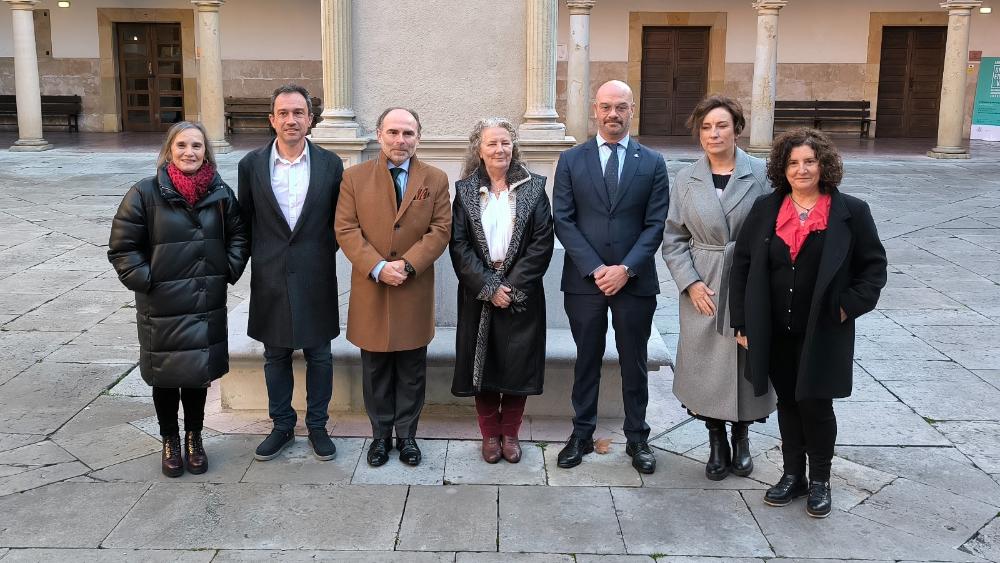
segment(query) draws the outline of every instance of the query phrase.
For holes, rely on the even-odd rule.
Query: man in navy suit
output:
[[[647,373],[647,346],[659,286],[654,257],[661,243],[669,199],[667,170],[663,157],[630,138],[629,129],[635,106],[631,87],[618,80],[603,84],[596,93],[594,108],[599,130],[597,136],[561,154],[558,162],[553,196],[555,231],[566,252],[561,287],[565,295],[565,307],[577,348],[572,403],[575,411],[573,433],[558,456],[558,467],[570,468],[580,464],[584,455],[593,451],[593,434],[596,427],[599,384],[607,330],[607,312],[610,307],[621,369],[623,397],[626,416],[623,427],[627,440],[626,450],[638,472],[654,473],[656,461],[647,441],[650,430],[644,419],[648,398]]]

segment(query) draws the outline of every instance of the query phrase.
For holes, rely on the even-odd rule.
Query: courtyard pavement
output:
[[[640,476],[628,465],[618,420],[603,420],[598,435],[612,440],[607,453],[589,455],[580,467],[562,471],[553,462],[570,429],[568,420],[534,417],[524,423],[524,460],[518,465],[482,463],[473,416],[428,415],[420,424],[425,463],[414,469],[395,461],[374,470],[363,461],[367,423],[362,415],[334,415],[329,426],[339,448],[336,461],[317,462],[302,438],[277,461],[254,462],[252,450],[269,428],[265,412],[223,412],[214,388],[208,404],[206,443],[212,466],[205,475],[168,479],[159,474],[159,443],[148,389],[135,379],[137,352],[133,296],[116,279],[105,256],[111,218],[125,190],[153,170],[156,142],[95,137],[40,154],[0,152],[0,561],[215,561],[582,562],[833,561],[1000,561],[1000,196],[1000,144],[974,143],[972,161],[933,161],[908,145],[842,140],[847,157],[844,190],[869,201],[889,256],[889,281],[876,311],[858,321],[854,396],[837,402],[839,429],[833,472],[834,513],[824,521],[806,517],[803,500],[781,509],[763,505],[762,491],[781,474],[776,419],[751,427],[756,469],[750,478],[704,479],[707,431],[689,418],[670,393],[671,373],[667,368],[651,374],[650,418],[659,465],[654,475]],[[662,289],[655,323],[671,351],[677,340],[677,291],[661,262]],[[663,142],[672,177],[698,150]],[[219,157],[222,175],[233,185],[245,142],[240,151]],[[247,276],[231,290],[231,308],[249,295]]]

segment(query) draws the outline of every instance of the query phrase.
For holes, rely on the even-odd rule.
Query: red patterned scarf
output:
[[[167,172],[176,191],[192,206],[203,197],[207,193],[216,172],[215,166],[210,163],[205,162],[198,171],[193,174],[189,175],[181,171],[172,163],[167,164]]]

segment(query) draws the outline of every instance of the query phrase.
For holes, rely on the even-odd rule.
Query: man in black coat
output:
[[[251,287],[248,335],[264,344],[264,367],[273,431],[256,449],[257,460],[271,460],[293,441],[297,414],[291,405],[293,387],[292,352],[301,348],[306,361],[307,411],[305,421],[315,456],[323,461],[334,458],[336,449],[326,430],[333,375],[330,341],[339,335],[338,297],[335,258],[338,247],[332,229],[344,164],[337,155],[312,144],[305,137],[313,118],[309,94],[302,86],[286,85],[274,90],[269,118],[276,135],[275,141],[247,154],[238,165],[239,200],[251,240]]]
[[[667,169],[662,156],[631,139],[628,132],[635,106],[632,91],[625,82],[611,81],[600,86],[593,106],[599,129],[597,137],[560,154],[553,193],[555,231],[566,252],[561,287],[565,295],[565,307],[577,349],[572,401],[575,412],[573,433],[558,457],[558,466],[568,468],[578,465],[584,455],[593,451],[593,434],[596,427],[598,395],[607,328],[607,312],[610,307],[621,369],[623,397],[626,416],[623,429],[627,439],[626,451],[632,458],[632,465],[643,474],[655,471],[655,458],[646,441],[650,430],[644,419],[648,398],[647,375],[647,346],[659,286],[654,257],[661,243],[669,199]]]

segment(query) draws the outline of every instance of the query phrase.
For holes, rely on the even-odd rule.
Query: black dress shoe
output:
[[[764,503],[773,506],[786,506],[794,499],[806,495],[808,492],[807,483],[804,475],[800,475],[784,474],[776,485],[769,488],[766,492],[764,498]]]
[[[392,448],[392,438],[373,438],[369,447],[367,455],[367,462],[370,466],[377,467],[384,465],[388,460],[389,456],[389,452]]]
[[[400,461],[412,466],[417,466],[421,461],[422,455],[415,438],[397,438],[396,448],[399,449],[399,457]]]
[[[558,453],[557,464],[560,468],[571,468],[577,466],[582,462],[583,456],[594,451],[594,441],[590,438],[582,438],[575,436],[571,436],[563,449]]]
[[[815,518],[824,518],[828,516],[832,509],[832,499],[830,483],[826,482],[810,481],[806,510],[808,515]]]
[[[321,461],[327,461],[333,459],[336,455],[336,448],[329,436],[325,428],[309,429],[308,439],[316,458]]]
[[[628,441],[626,445],[626,452],[632,459],[632,465],[639,473],[648,474],[654,473],[656,466],[656,459],[647,442],[643,441],[639,442]]]
[[[749,423],[739,422],[734,422],[732,426],[732,433],[731,437],[732,449],[732,473],[742,477],[747,477],[753,472],[753,461],[750,449],[750,444],[748,433]]]
[[[185,445],[185,462],[186,470],[192,474],[202,474],[206,472],[208,468],[208,460],[207,455],[203,447],[201,431],[187,431],[185,434],[184,447]]]
[[[256,449],[255,454],[255,459],[262,461],[267,461],[273,459],[279,455],[279,453],[294,441],[294,430],[282,430],[274,429]]]
[[[732,466],[730,446],[727,439],[725,422],[718,420],[706,421],[706,426],[709,431],[709,442],[710,452],[705,468],[706,477],[710,480],[717,481],[724,479],[728,476]]]

